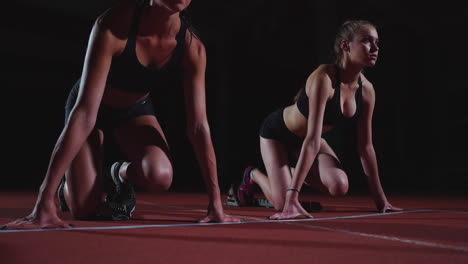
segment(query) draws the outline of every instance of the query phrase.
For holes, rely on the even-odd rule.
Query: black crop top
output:
[[[112,62],[108,76],[107,82],[111,87],[131,93],[146,93],[166,83],[166,75],[176,69],[180,64],[185,48],[185,38],[187,26],[182,18],[180,30],[176,36],[177,44],[173,52],[171,59],[161,68],[147,67],[141,64],[138,59],[136,53],[136,36],[138,31],[138,27],[142,11],[142,7],[137,7],[132,23],[124,51],[119,55],[112,58]]]
[[[340,72],[338,66],[336,66],[337,76],[336,80],[335,91],[333,97],[326,104],[324,116],[324,125],[335,126],[341,123],[347,119],[353,119],[358,117],[360,113],[362,106],[362,82],[359,76],[358,83],[359,86],[355,94],[356,104],[356,110],[355,114],[351,117],[347,117],[343,115],[341,108],[341,99]],[[305,88],[300,95],[297,101],[297,106],[300,112],[307,118],[309,114],[309,100],[305,90]]]

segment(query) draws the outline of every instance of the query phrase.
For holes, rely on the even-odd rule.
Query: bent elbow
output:
[[[208,124],[209,123],[204,122],[203,123],[191,124],[190,123],[187,127],[187,135],[189,140],[193,143],[201,138],[204,138],[210,135],[210,130]]]
[[[306,137],[304,140],[304,147],[305,147],[311,150],[317,150],[317,152],[320,148],[321,139],[313,137],[313,138]]]
[[[368,155],[369,154],[374,152],[374,148],[372,144],[368,143],[370,144],[366,144],[360,145],[358,147],[358,152],[360,156]]]
[[[97,114],[93,114],[88,111],[83,110],[79,108],[78,108],[73,111],[68,121],[68,126],[72,126],[74,127],[77,125],[87,134],[91,133],[95,126],[97,121]]]
[[[316,139],[317,138],[306,138],[304,141],[303,145],[303,149],[308,152],[317,152],[320,150],[321,142],[320,138]]]

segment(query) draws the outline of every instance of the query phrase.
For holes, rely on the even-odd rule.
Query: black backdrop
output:
[[[409,1],[265,0],[231,1],[194,0],[188,10],[193,22],[206,46],[208,55],[207,86],[208,111],[218,162],[220,183],[224,191],[231,182],[238,182],[244,167],[252,164],[261,165],[257,133],[262,119],[270,112],[281,106],[289,104],[306,77],[318,64],[331,62],[333,37],[338,26],[346,19],[367,19],[377,24],[382,42],[380,56],[376,67],[365,71],[376,88],[377,103],[374,115],[374,139],[384,189],[392,192],[411,193],[423,191],[442,193],[457,191],[465,193],[468,187],[467,144],[468,121],[465,103],[467,95],[466,74],[466,10],[448,0],[438,4],[408,4]],[[0,77],[2,88],[2,112],[3,166],[0,189],[37,189],[43,178],[52,149],[63,125],[63,107],[68,91],[80,74],[89,33],[95,18],[117,0],[95,1],[17,0],[13,3],[3,4],[0,28],[2,33],[0,50],[2,66]],[[172,190],[199,191],[204,189],[202,179],[198,171],[179,116],[163,121],[176,159],[176,173]],[[354,129],[350,127],[333,133],[329,139],[350,174],[351,191],[366,191],[365,179],[352,141]],[[169,116],[175,105],[159,104],[158,108]]]

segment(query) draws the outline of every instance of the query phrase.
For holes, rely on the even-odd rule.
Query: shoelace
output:
[[[112,211],[113,213],[115,212],[119,213],[126,214],[128,213],[127,206],[125,204],[121,204],[112,202],[108,202],[107,205]]]
[[[110,218],[113,220],[126,220],[130,219],[131,215],[131,212],[128,207],[124,204],[115,203],[111,202],[107,202],[106,205],[107,206],[109,211],[110,211]]]

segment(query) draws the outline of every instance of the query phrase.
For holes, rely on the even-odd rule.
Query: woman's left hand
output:
[[[242,219],[238,218],[226,214],[225,215],[221,205],[217,205],[219,206],[214,206],[210,203],[208,207],[208,211],[207,216],[197,221],[200,223],[218,223],[233,222],[237,223],[242,222]]]
[[[234,217],[223,213],[221,215],[210,213],[204,218],[199,220],[198,222],[201,223],[222,223],[231,222],[238,223],[243,221],[239,218]]]
[[[396,207],[392,205],[388,202],[385,202],[382,206],[378,206],[378,211],[381,213],[392,212],[396,212],[401,211],[404,209]]]
[[[312,214],[311,216],[300,204],[298,205],[294,205],[284,210],[280,213],[277,213],[269,217],[270,220],[281,220],[299,218],[297,217],[313,218]]]
[[[283,210],[281,213],[277,213],[269,217],[270,220],[278,220],[293,219],[299,217],[313,218],[313,216],[308,213],[299,202],[298,197],[298,195],[300,194],[289,191],[286,195],[286,200],[284,205]]]

